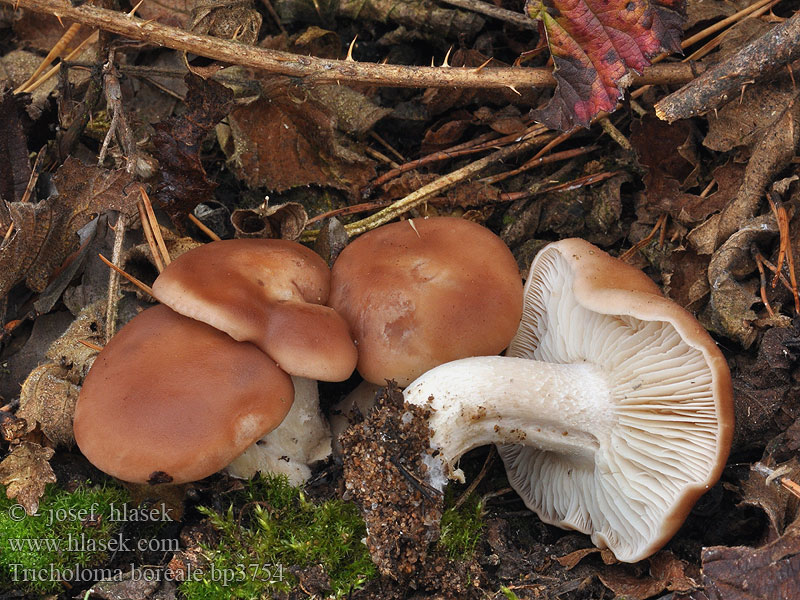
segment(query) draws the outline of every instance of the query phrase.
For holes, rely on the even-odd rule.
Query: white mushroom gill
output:
[[[720,428],[712,371],[703,350],[686,341],[668,319],[645,320],[626,314],[604,314],[586,307],[574,293],[574,265],[555,244],[538,254],[526,286],[522,325],[504,357],[478,357],[451,362],[432,370],[410,384],[405,393],[407,402],[431,405],[431,443],[451,466],[468,449],[487,443],[498,443],[512,485],[528,506],[545,522],[590,534],[596,546],[611,548],[619,560],[633,562],[656,551],[677,529],[694,500],[718,471]],[[597,283],[600,293],[624,296],[616,287],[610,293]],[[658,295],[653,304],[668,302]]]

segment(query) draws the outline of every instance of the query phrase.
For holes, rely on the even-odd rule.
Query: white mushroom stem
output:
[[[241,478],[250,478],[258,472],[267,472],[285,474],[292,485],[301,485],[310,478],[310,464],[326,458],[331,454],[331,434],[328,424],[320,412],[318,397],[318,385],[316,380],[292,376],[296,396],[291,409],[281,424],[250,447],[241,455],[228,465],[227,470],[231,475]]]
[[[431,447],[439,450],[453,477],[459,479],[463,477],[453,466],[461,455],[473,448],[491,443],[524,445],[568,455],[576,462],[593,463],[596,450],[609,439],[615,417],[608,379],[597,366],[588,363],[558,364],[521,358],[492,356],[467,358],[444,364],[425,373],[409,385],[404,392],[405,400],[412,404],[430,407]]]

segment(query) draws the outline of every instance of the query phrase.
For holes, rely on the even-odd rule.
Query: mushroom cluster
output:
[[[300,244],[281,240],[244,239],[213,242],[179,256],[162,273],[153,285],[154,296],[164,304],[143,311],[121,330],[99,354],[84,383],[75,411],[74,434],[82,453],[101,470],[129,482],[187,482],[206,477],[236,460],[230,468],[235,474],[247,476],[258,470],[286,473],[295,484],[304,481],[310,473],[307,464],[330,454],[330,433],[317,405],[316,380],[342,381],[355,369],[357,354],[346,323],[333,309],[325,305],[329,295],[330,271],[322,258]]]
[[[671,539],[697,499],[718,480],[729,452],[733,428],[732,385],[726,361],[708,334],[689,313],[662,296],[657,286],[640,271],[616,259],[583,240],[571,239],[547,245],[534,259],[524,292],[523,320],[505,355],[452,361],[428,371],[405,388],[406,402],[431,408],[430,483],[441,489],[445,478],[436,479],[436,473],[457,477],[456,462],[463,453],[477,446],[497,443],[512,486],[544,522],[587,533],[599,548],[611,548],[618,560],[632,562],[649,556]]]

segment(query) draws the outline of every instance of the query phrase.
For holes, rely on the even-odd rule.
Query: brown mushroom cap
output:
[[[125,481],[181,483],[201,479],[223,468],[259,438],[279,425],[292,406],[294,391],[290,377],[253,344],[234,341],[230,336],[201,322],[179,315],[165,306],[157,306],[140,313],[112,339],[98,356],[83,385],[74,416],[74,433],[79,448],[92,463],[105,472]]]
[[[357,352],[346,323],[332,308],[325,306],[329,294],[330,272],[324,260],[314,252],[298,243],[284,240],[242,239],[215,242],[193,249],[174,260],[154,282],[153,291],[157,299],[183,315],[202,321],[227,333],[236,340],[252,342],[276,361],[283,370],[292,375],[327,381],[340,381],[350,376],[357,362]]]
[[[506,347],[518,326],[522,309],[522,283],[515,260],[503,241],[483,226],[459,218],[439,217],[393,223],[364,234],[345,248],[333,265],[330,304],[349,324],[359,350],[358,370],[366,380],[380,384],[392,378],[400,385],[405,385],[427,370],[445,362],[469,356],[497,354]]]

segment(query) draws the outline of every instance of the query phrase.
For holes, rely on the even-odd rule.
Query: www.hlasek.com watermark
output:
[[[221,568],[212,564],[206,567],[192,566],[174,571],[167,567],[141,567],[131,563],[125,568],[90,568],[77,564],[67,567],[58,567],[52,564],[48,567],[40,568],[27,568],[20,564],[11,563],[10,568],[12,580],[16,583],[50,581],[89,582],[133,580],[155,581],[170,580],[178,582],[193,581],[209,581],[218,583],[224,586],[251,581],[259,581],[266,584],[274,584],[284,581],[283,564],[239,564],[226,568]]]
[[[122,533],[108,538],[97,538],[89,532],[70,533],[63,537],[43,537],[39,538],[27,537],[9,538],[5,548],[0,548],[0,552],[25,553],[46,551],[60,553],[74,553],[97,552],[111,553],[126,552],[177,552],[180,548],[180,541],[174,538],[135,538],[125,537]],[[103,519],[110,522],[164,522],[173,520],[168,513],[173,510],[165,506],[135,509],[129,507],[125,504],[117,505],[111,503],[107,508],[108,514],[101,514],[99,503],[82,509],[72,508],[49,509],[29,516],[19,504],[12,505],[7,511],[11,520],[20,521],[26,518],[36,518],[45,519],[49,528],[58,522],[71,521],[79,521],[89,529]]]

